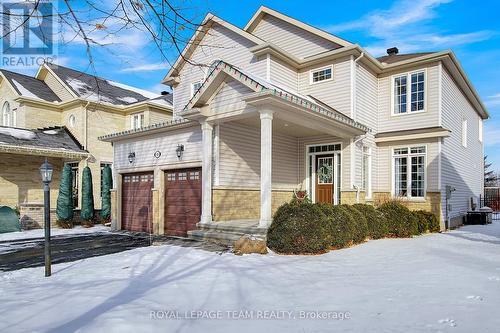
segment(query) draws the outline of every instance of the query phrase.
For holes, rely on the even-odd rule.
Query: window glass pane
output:
[[[337,180],[336,178],[337,184],[337,193],[338,199],[337,201],[340,205],[341,201],[341,161],[341,155],[339,152],[337,155]]]
[[[424,72],[419,72],[421,73],[416,73],[411,75],[411,111],[422,111],[424,108]]]
[[[323,158],[318,158],[317,174],[318,180],[318,184],[332,184],[333,182],[333,157],[327,157]]]
[[[411,197],[424,197],[425,167],[425,156],[416,156],[411,158],[412,163],[411,168]]]
[[[395,165],[395,196],[407,196],[407,158],[405,157],[397,157],[394,159]]]
[[[411,153],[414,154],[425,153],[426,151],[425,146],[421,146],[417,147],[412,147],[411,149]]]
[[[399,76],[401,77],[396,77],[394,80],[394,112],[395,114],[406,113],[406,109],[407,107],[406,102],[407,84],[407,80],[406,76]]]
[[[332,77],[332,72],[331,68],[326,68],[328,69],[324,69],[316,71],[312,73],[312,81],[313,83],[325,80],[331,79]]]
[[[399,155],[408,154],[408,149],[406,148],[396,148],[398,149],[394,149],[394,155]]]

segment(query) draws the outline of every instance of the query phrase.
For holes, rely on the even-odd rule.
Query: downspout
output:
[[[353,120],[356,120],[356,66],[359,60],[364,57],[364,52],[360,52],[362,53],[353,61],[353,67],[351,73],[351,87],[352,85],[351,94],[351,115]],[[355,180],[355,176],[354,175],[356,162],[355,161],[355,150],[354,145],[364,137],[359,138],[361,139],[355,140],[351,140],[351,146],[352,144],[351,153],[351,184],[352,188],[356,188],[358,192],[360,191],[357,189],[354,184]],[[357,195],[357,199],[358,201],[359,192]]]

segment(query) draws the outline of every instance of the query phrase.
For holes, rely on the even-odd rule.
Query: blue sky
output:
[[[500,21],[497,16],[500,11],[500,2],[489,0],[482,2],[458,0],[388,1],[307,1],[305,6],[304,1],[288,0],[260,1],[186,0],[192,9],[189,14],[201,20],[208,11],[240,27],[244,26],[261,4],[265,5],[300,20],[333,33],[352,42],[359,44],[376,56],[382,55],[388,47],[397,46],[401,53],[453,49],[480,95],[492,117],[485,126],[486,153],[499,171],[500,169]],[[126,31],[114,37],[114,46],[104,49],[95,49],[94,53],[97,75],[139,87],[156,91],[164,90],[159,83],[168,70],[168,63],[162,60],[157,50],[150,41],[138,32]],[[88,71],[88,64],[83,45],[76,40],[59,48],[59,56],[62,64]],[[175,60],[175,54],[171,52],[171,61]]]

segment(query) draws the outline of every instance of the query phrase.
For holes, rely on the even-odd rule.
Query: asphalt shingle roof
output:
[[[54,127],[35,129],[24,129],[0,126],[0,145],[4,144],[25,147],[53,149],[77,152],[86,152],[81,145],[65,127]]]
[[[47,65],[77,96],[89,100],[99,102],[105,102],[117,105],[130,105],[135,103],[157,98],[161,97],[161,95],[137,88],[102,78],[59,65],[47,64]]]
[[[415,58],[422,56],[431,54],[436,52],[422,52],[418,53],[399,54],[393,55],[387,55],[380,57],[377,58],[377,60],[383,63],[390,64],[391,64]]]
[[[5,77],[16,91],[22,96],[36,98],[51,102],[57,102],[61,101],[59,97],[50,89],[44,81],[22,74],[2,69],[0,71]]]

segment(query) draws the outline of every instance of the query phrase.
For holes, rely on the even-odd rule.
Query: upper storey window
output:
[[[15,127],[16,125],[16,113],[15,111],[11,109],[9,102],[5,102],[2,107],[2,125],[4,126],[11,127]]]
[[[320,69],[315,69],[310,71],[310,84],[313,84],[325,81],[331,80],[333,77],[333,66],[327,66],[329,67],[318,68]]]
[[[394,103],[393,110],[393,114],[397,115],[400,114],[404,114],[416,112],[425,112],[425,71],[419,71],[410,73],[399,75],[393,77],[393,99]]]
[[[144,127],[145,123],[145,117],[144,113],[137,113],[132,115],[131,116],[131,128],[134,129],[138,129]]]
[[[202,82],[200,81],[196,82],[191,84],[191,97],[193,97],[195,93],[199,90],[202,84]]]

